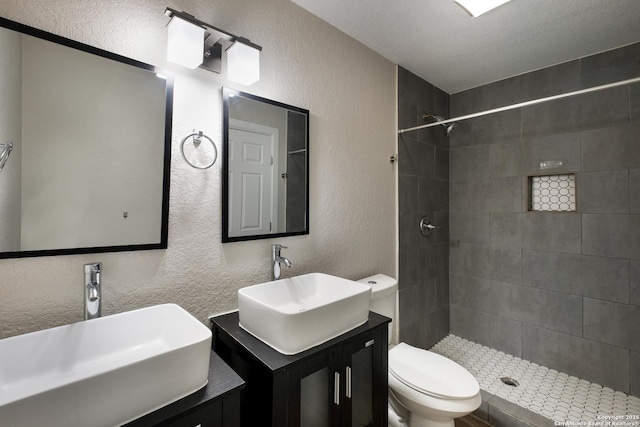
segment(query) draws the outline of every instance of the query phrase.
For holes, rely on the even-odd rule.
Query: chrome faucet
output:
[[[101,316],[101,281],[102,263],[91,263],[84,265],[84,275],[85,279],[84,294],[84,320],[87,320],[97,318]]]
[[[291,262],[286,258],[281,256],[281,249],[287,249],[287,247],[279,244],[272,244],[272,280],[276,280],[280,279],[281,273],[281,265],[279,264],[284,264],[288,269],[292,266]]]

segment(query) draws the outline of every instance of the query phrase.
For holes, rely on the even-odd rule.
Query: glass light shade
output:
[[[227,72],[229,80],[245,85],[250,85],[258,81],[260,77],[260,63],[259,59],[260,51],[237,40],[227,51]]]
[[[475,17],[479,16],[509,1],[510,0],[454,0],[471,15]]]
[[[204,51],[204,41],[205,29],[177,17],[173,17],[168,26],[167,60],[174,63],[193,69],[197,68],[203,61]]]

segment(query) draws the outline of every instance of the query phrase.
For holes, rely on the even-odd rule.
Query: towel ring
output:
[[[199,169],[207,169],[214,165],[217,159],[218,155],[217,147],[213,141],[208,136],[204,135],[202,131],[198,131],[186,136],[181,142],[180,149],[182,156],[187,163],[194,168]],[[193,143],[196,148],[201,144],[203,137],[210,142],[213,148],[214,152],[213,161],[205,166],[199,166],[194,164],[190,161],[187,158],[184,151],[184,147],[185,143],[189,138],[193,138]]]

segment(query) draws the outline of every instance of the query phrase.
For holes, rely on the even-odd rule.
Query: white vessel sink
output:
[[[312,273],[304,275],[268,282],[243,288],[238,291],[239,323],[242,328],[281,353],[289,355],[298,353],[325,342],[365,323],[368,319],[371,295],[371,288],[361,283],[321,273]]]
[[[81,426],[85,427],[121,425],[188,395],[205,386],[207,382],[211,343],[211,331],[182,308],[174,304],[165,304],[26,334],[0,340],[0,424],[4,426]]]

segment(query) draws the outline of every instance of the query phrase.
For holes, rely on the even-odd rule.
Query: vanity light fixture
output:
[[[454,0],[459,5],[468,13],[473,17],[477,17],[511,0]]]
[[[167,60],[191,69],[195,69],[202,64],[203,58],[205,29],[188,21],[178,18],[173,18],[168,24]]]
[[[250,85],[259,80],[260,76],[259,58],[262,47],[245,38],[237,36],[199,20],[192,15],[166,7],[165,15],[171,18],[168,27],[167,60],[192,69],[199,67],[221,74],[222,52],[227,51],[227,79],[245,85]]]
[[[259,50],[252,47],[246,39],[238,38],[234,43],[227,51],[227,68],[228,78],[233,81],[246,85],[250,85],[259,80],[260,76]]]

